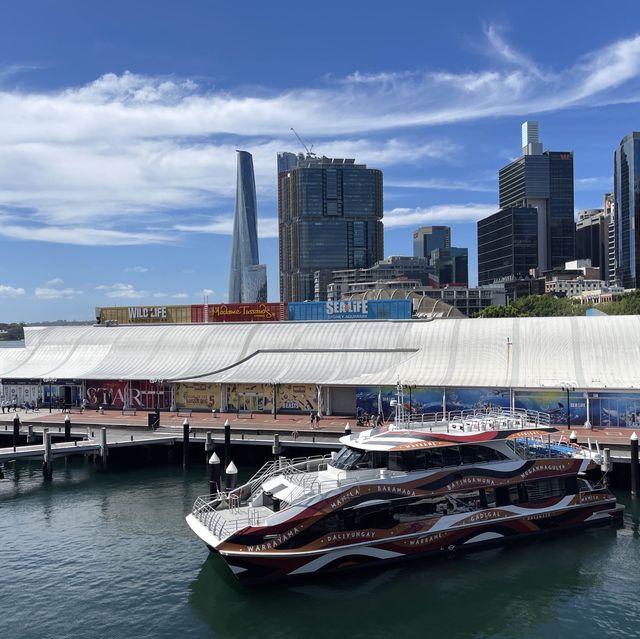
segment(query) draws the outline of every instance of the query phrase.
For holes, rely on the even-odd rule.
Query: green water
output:
[[[504,549],[485,551],[459,558],[421,562],[372,574],[336,577],[332,582],[247,590],[239,587],[218,556],[210,555],[183,520],[197,494],[207,492],[203,466],[185,472],[175,467],[99,473],[79,460],[67,465],[57,461],[52,484],[43,484],[38,463],[9,466],[8,479],[0,482],[0,636],[4,639],[18,638],[225,637],[251,638],[414,637],[639,637],[640,631],[637,597],[640,590],[640,542],[638,532],[638,508],[629,503],[623,529],[603,528]]]

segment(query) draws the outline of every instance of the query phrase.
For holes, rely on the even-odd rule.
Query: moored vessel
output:
[[[585,474],[592,461],[583,449],[556,446],[547,414],[532,411],[484,409],[455,414],[405,415],[399,398],[394,422],[341,438],[342,450],[329,456],[276,460],[264,465],[249,482],[236,489],[198,498],[186,522],[211,550],[220,554],[240,581],[246,584],[313,576],[425,556],[471,550],[531,536],[620,521],[623,511],[608,488],[588,481]]]

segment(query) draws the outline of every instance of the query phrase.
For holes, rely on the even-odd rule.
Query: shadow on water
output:
[[[240,586],[219,556],[213,554],[206,560],[191,587],[190,604],[209,626],[216,637],[281,637],[302,636],[306,638],[331,636],[374,637],[426,634],[453,637],[514,636],[544,636],[543,624],[565,622],[563,610],[573,596],[597,587],[599,574],[587,566],[595,544],[603,555],[616,544],[616,529],[603,528],[572,536],[562,535],[555,538],[478,552],[462,557],[422,560],[377,572],[335,576],[329,581],[299,585],[277,585],[247,589]]]

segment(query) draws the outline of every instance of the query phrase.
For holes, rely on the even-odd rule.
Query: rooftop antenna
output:
[[[312,143],[311,147],[308,147],[293,127],[290,127],[290,129],[294,134],[300,143],[304,148],[306,152],[307,158],[315,157],[316,155],[312,150],[314,145]]]

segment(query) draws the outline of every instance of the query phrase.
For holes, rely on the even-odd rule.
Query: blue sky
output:
[[[87,2],[25,0],[3,5],[0,27],[0,322],[93,318],[93,306],[190,303],[226,301],[237,147],[253,152],[257,185],[261,260],[268,265],[270,300],[278,295],[275,154],[280,150],[301,150],[289,130],[293,125],[320,155],[351,157],[385,171],[385,255],[410,254],[412,229],[431,223],[452,225],[454,245],[470,247],[471,280],[476,280],[476,220],[497,209],[497,170],[519,154],[521,121],[537,118],[545,149],[575,151],[576,209],[601,206],[604,191],[611,189],[613,149],[625,134],[640,127],[640,3],[560,2],[516,3],[440,2],[289,2],[135,1]]]

